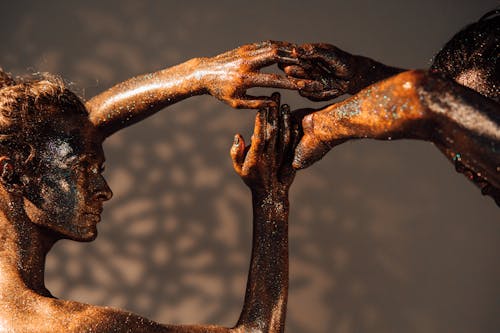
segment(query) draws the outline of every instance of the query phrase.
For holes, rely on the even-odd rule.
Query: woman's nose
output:
[[[106,181],[102,176],[100,176],[100,180],[98,182],[98,186],[96,186],[96,189],[93,196],[95,200],[102,201],[107,201],[111,199],[113,195],[113,193]]]

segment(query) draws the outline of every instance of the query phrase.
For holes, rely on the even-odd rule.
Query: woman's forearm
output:
[[[247,328],[257,329],[263,332],[283,332],[285,319],[288,287],[288,219],[289,205],[287,192],[271,193],[258,193],[253,191],[252,196],[254,217],[253,230],[253,240],[252,255],[245,298],[245,303],[238,324]]]
[[[169,105],[191,96],[198,95],[204,92],[200,82],[199,59],[193,59],[179,65],[160,71],[135,77],[116,85],[93,98],[86,103],[91,122],[98,127],[104,136],[108,136],[118,130],[141,120]]]
[[[268,98],[248,95],[246,90],[255,87],[270,87],[274,88],[316,90],[321,84],[312,80],[290,78],[272,74],[259,72],[262,68],[278,62],[283,63],[295,62],[293,53],[294,45],[285,42],[268,41],[259,43],[248,44],[213,57],[205,58],[196,58],[171,68],[133,78],[115,86],[95,97],[86,103],[89,113],[89,118],[105,138],[120,129],[128,126],[154,113],[167,106],[194,95],[209,94],[235,108],[244,108],[259,109],[273,104]]]

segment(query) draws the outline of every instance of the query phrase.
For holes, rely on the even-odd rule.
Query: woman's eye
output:
[[[72,167],[74,170],[83,171],[87,169],[88,167],[88,166],[84,164],[86,163],[75,163]]]
[[[84,172],[88,172],[89,171],[93,173],[95,173],[99,172],[100,169],[99,166],[93,166],[93,165],[86,161],[79,161],[79,162],[74,164],[73,167],[73,169]]]
[[[101,166],[95,166],[91,168],[91,172],[95,174],[100,174],[104,172],[105,168],[103,165],[99,165]]]

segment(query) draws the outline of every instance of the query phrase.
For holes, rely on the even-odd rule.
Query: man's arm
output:
[[[319,111],[314,112],[303,119],[304,136],[296,149],[294,166],[298,168],[306,167],[322,157],[334,146],[350,139],[369,138],[385,140],[409,138],[430,141],[436,144],[447,157],[456,164],[458,171],[463,172],[482,189],[483,193],[493,196],[500,205],[500,196],[498,190],[500,186],[500,107],[498,103],[448,79],[443,78],[437,75],[421,71],[408,71],[372,85],[345,101],[331,105]]]
[[[296,62],[291,52],[295,45],[283,42],[268,42],[258,43],[246,45],[211,58],[197,58],[167,69],[156,72],[135,77],[116,85],[88,101],[86,105],[89,112],[89,118],[102,133],[105,138],[118,130],[139,121],[164,108],[179,101],[194,95],[209,94],[223,101],[236,108],[251,108],[256,109],[267,106],[270,102],[267,97],[246,95],[246,90],[252,87],[268,87],[290,89],[303,89],[307,91],[313,89],[318,89],[318,84],[306,79],[287,78],[275,74],[259,73],[260,69],[277,62],[284,63],[291,63]]]
[[[329,100],[345,94],[355,94],[364,88],[374,83],[404,71],[405,70],[399,68],[388,66],[369,58],[357,55],[353,55],[338,48],[332,45],[323,43],[315,44],[304,44],[298,47],[293,50],[293,55],[298,59],[298,63],[280,63],[279,66],[289,77],[315,80],[323,84],[323,89],[317,90],[299,90],[301,95],[315,101],[320,101]]]

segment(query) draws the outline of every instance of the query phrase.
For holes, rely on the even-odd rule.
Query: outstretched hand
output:
[[[247,89],[254,87],[267,87],[300,90],[306,92],[323,90],[322,84],[307,78],[295,78],[260,72],[261,68],[277,63],[290,65],[299,63],[294,52],[296,45],[284,42],[268,41],[259,43],[248,44],[211,58],[199,58],[198,71],[203,89],[208,93],[235,108],[245,108],[256,109],[268,107],[273,103],[268,96],[252,96],[247,94]]]
[[[298,90],[301,95],[313,101],[322,101],[332,99],[345,94],[355,94],[366,87],[374,83],[394,75],[403,71],[402,69],[388,66],[366,57],[350,54],[332,45],[323,43],[315,44],[304,44],[298,47],[294,50],[293,57],[297,59],[296,63],[279,62],[279,66],[290,78],[315,80],[322,84],[322,89]]]
[[[259,110],[256,117],[254,130],[251,145],[246,147],[242,135],[236,134],[230,151],[234,169],[254,193],[262,194],[276,191],[280,192],[288,190],[295,176],[295,171],[292,167],[293,153],[299,138],[298,124],[293,123],[288,105],[279,106],[280,95],[276,93],[271,97],[273,102],[270,106]]]
[[[330,44],[319,43],[315,44],[304,44],[296,48],[294,56],[299,60],[294,63],[279,62],[279,67],[291,78],[298,78],[318,81],[323,84],[323,89],[319,90],[299,90],[301,95],[315,101],[320,101],[332,99],[347,93],[353,93],[356,89],[356,83],[354,79],[357,68],[357,57],[350,54]]]

